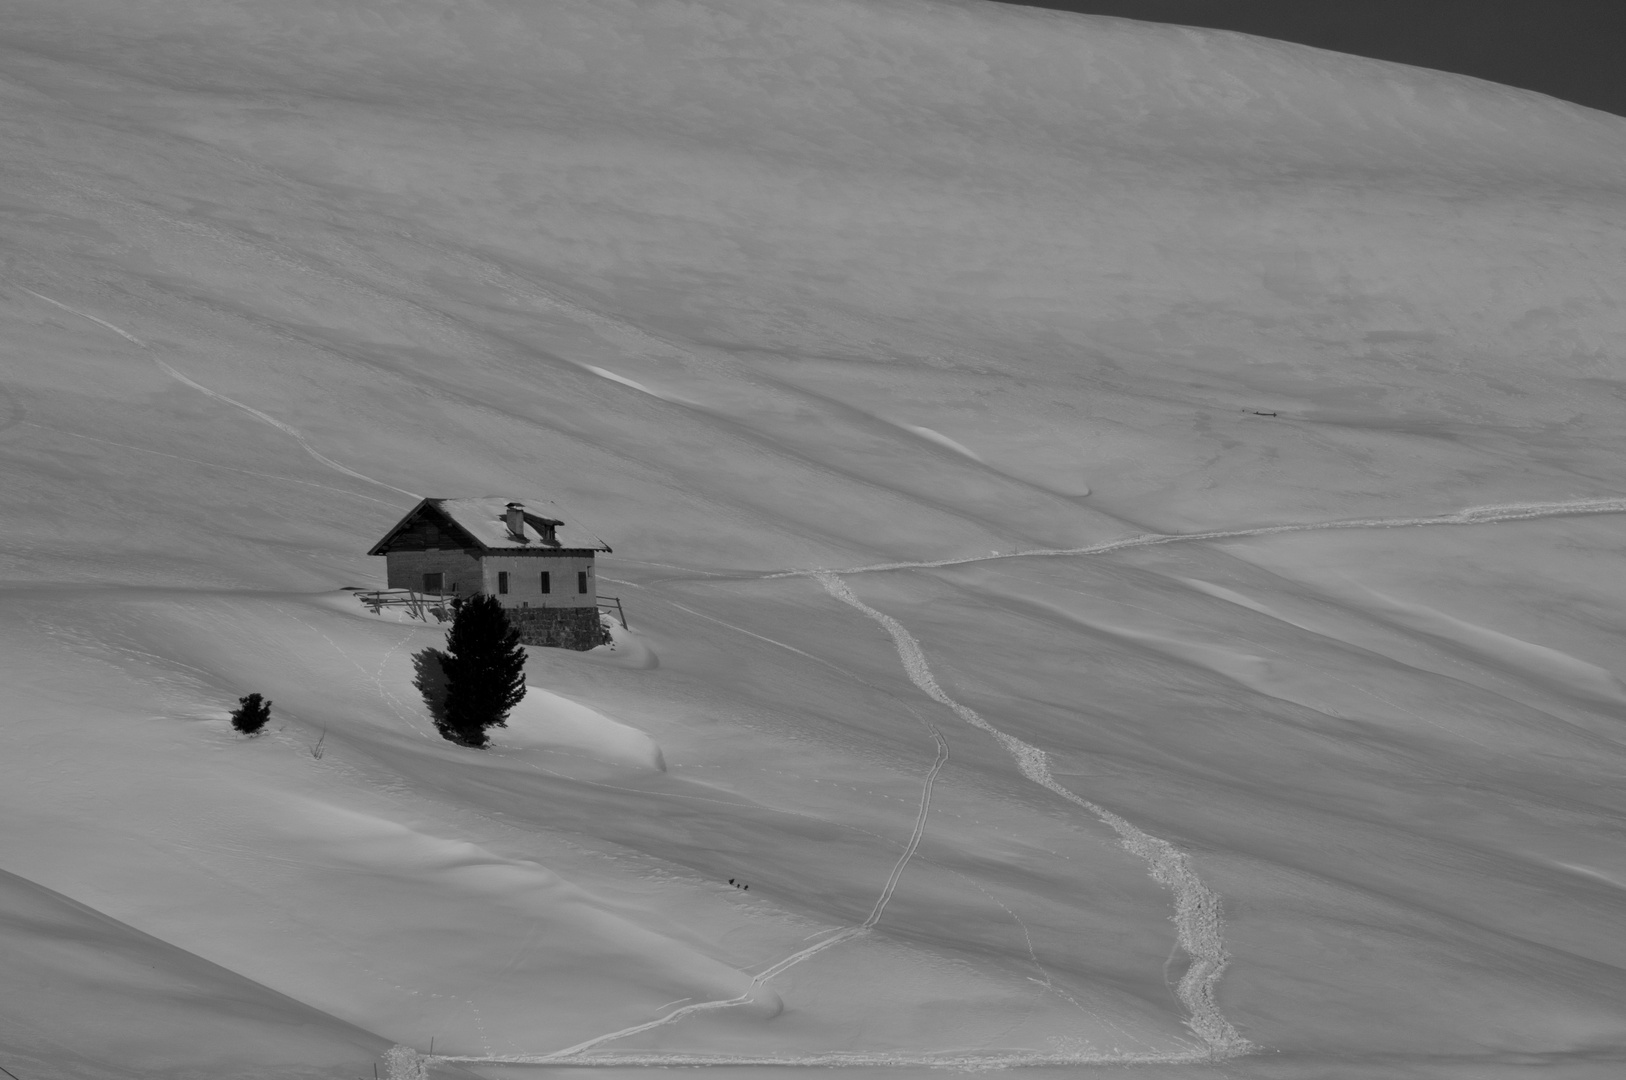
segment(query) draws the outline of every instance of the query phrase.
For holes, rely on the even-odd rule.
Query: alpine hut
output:
[[[526,643],[584,650],[609,641],[599,617],[595,572],[595,553],[612,551],[601,541],[592,542],[565,529],[564,522],[529,512],[523,504],[498,497],[422,500],[367,553],[386,558],[388,587],[449,597],[484,593],[498,598]]]

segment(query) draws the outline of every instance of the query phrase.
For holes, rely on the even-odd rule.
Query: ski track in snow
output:
[[[598,1054],[586,1059],[581,1056],[595,1047],[673,1023],[695,1013],[731,1008],[749,1003],[767,982],[787,970],[830,948],[863,935],[878,924],[906,869],[919,847],[925,830],[934,784],[949,758],[948,743],[934,726],[923,720],[936,745],[935,759],[924,780],[917,816],[910,838],[889,876],[869,915],[862,923],[841,929],[825,939],[775,962],[754,976],[744,992],[733,998],[712,1000],[683,1006],[657,1019],[601,1035],[566,1048],[546,1054],[485,1056],[436,1056],[428,1060],[468,1063],[544,1064],[567,1061],[571,1064],[603,1065],[613,1061]],[[741,1064],[742,1060],[724,1057],[718,1064]],[[665,1062],[640,1060],[635,1064],[661,1064]],[[650,1055],[630,1055],[641,1058]]]
[[[378,480],[350,468],[322,454],[312,446],[302,432],[290,425],[268,414],[211,389],[193,380],[162,360],[139,338],[112,323],[12,282],[15,286],[27,294],[58,308],[102,326],[149,352],[156,365],[166,374],[184,384],[214,399],[243,411],[292,437],[309,456],[331,469],[348,476],[401,494],[416,500],[421,496]]]
[[[1181,534],[1144,534],[1084,547],[1061,549],[1037,549],[929,561],[884,563],[837,569],[811,568],[779,571],[762,575],[763,580],[794,577],[817,577],[828,572],[846,576],[889,571],[938,568],[1023,558],[1085,556],[1166,544],[1247,538],[1301,532],[1457,525],[1477,525],[1555,517],[1626,513],[1626,498],[1594,498],[1562,502],[1492,505],[1469,508],[1445,514],[1422,517],[1352,519],[1324,522],[1293,523],[1244,529]]]
[[[1213,994],[1229,959],[1223,944],[1218,898],[1196,875],[1187,856],[1168,842],[1147,833],[1120,816],[1071,792],[1053,779],[1045,752],[996,728],[975,711],[949,697],[937,683],[917,639],[898,621],[859,600],[836,573],[824,572],[814,575],[830,594],[879,623],[891,635],[902,664],[911,681],[930,698],[948,708],[968,724],[993,736],[1014,759],[1024,777],[1093,814],[1117,833],[1124,848],[1147,862],[1152,877],[1171,891],[1175,901],[1175,922],[1179,944],[1192,961],[1176,992],[1188,1011],[1187,1024],[1208,1048],[1205,1053],[1169,1055],[1155,1059],[1170,1062],[1226,1058],[1247,1052],[1252,1047],[1220,1013]]]
[[[80,439],[156,456],[160,456],[206,467],[321,489],[386,506],[396,506],[396,503],[361,495],[353,491],[276,474],[238,468],[204,460],[100,438],[24,420],[18,423],[64,437]]]
[[[488,1057],[462,1056],[419,1056],[421,1062],[450,1062],[474,1064],[558,1064],[573,1067],[667,1067],[744,1066],[822,1068],[889,1067],[936,1067],[979,1071],[1017,1067],[1047,1067],[1085,1065],[1198,1064],[1214,1060],[1200,1050],[1184,1055],[1149,1052],[1053,1052],[1011,1048],[986,1051],[948,1050],[933,1052],[830,1052],[794,1056],[748,1055],[690,1052],[631,1051],[597,1053],[565,1059],[552,1056],[503,1055]]]

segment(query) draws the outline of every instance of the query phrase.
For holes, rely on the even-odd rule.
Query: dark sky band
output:
[[[1290,0],[1022,0],[1025,6],[1237,31],[1326,49],[1467,75],[1535,91],[1626,117],[1626,66],[1620,52],[1626,40],[1626,4],[1618,0]]]

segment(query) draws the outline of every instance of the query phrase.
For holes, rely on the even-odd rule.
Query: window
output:
[[[509,573],[506,571],[499,571],[498,576],[498,594],[506,594],[509,592]]]
[[[551,576],[549,571],[542,571],[540,574],[540,593],[547,594],[551,593]]]
[[[588,575],[587,571],[578,571],[578,592],[585,595],[588,591]]]
[[[423,578],[423,592],[427,594],[441,594],[443,590],[443,573],[424,573]]]

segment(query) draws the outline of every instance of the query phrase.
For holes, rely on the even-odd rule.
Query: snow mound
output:
[[[648,670],[660,667],[660,657],[642,636],[612,620],[606,624],[612,639],[610,644],[598,646],[587,651],[584,655],[598,661],[607,662],[616,667]]]
[[[644,732],[612,719],[593,709],[557,694],[531,687],[509,716],[506,729],[495,729],[493,742],[497,747],[575,751],[600,760],[635,769],[664,772],[666,768],[661,748]]]

